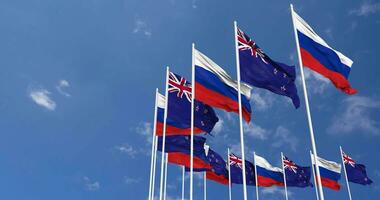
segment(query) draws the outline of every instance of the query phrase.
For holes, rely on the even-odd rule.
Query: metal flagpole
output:
[[[227,166],[228,164],[228,172],[229,188],[229,200],[232,200],[232,193],[231,188],[232,190],[231,185],[231,178],[230,163],[230,151],[228,147]]]
[[[192,43],[192,85],[191,104],[191,140],[190,159],[190,200],[193,200],[193,157],[194,133],[194,107],[195,89],[195,76],[194,55],[195,45],[196,44]]]
[[[315,174],[315,170],[313,169],[315,169],[312,161],[312,169],[314,184],[316,194],[317,200],[319,200],[318,190],[317,186],[317,182]],[[310,157],[312,160],[312,153],[310,150]]]
[[[284,186],[285,192],[285,199],[288,200],[287,186],[286,179],[286,174],[284,164],[284,159],[283,152],[281,152],[282,169],[283,171]]]
[[[344,161],[343,155],[343,151],[341,146],[340,145],[340,150],[342,162],[343,167],[345,175],[346,182],[349,198],[351,200],[352,200],[352,198],[349,184],[348,180],[347,173]]]
[[[207,198],[207,186],[206,183],[207,185],[207,180],[206,171],[204,173],[204,200],[208,199]]]
[[[304,74],[302,61],[300,52],[300,48],[298,38],[294,21],[294,13],[293,6],[294,5],[290,4],[292,20],[297,49],[299,64],[299,66],[301,74],[302,84],[304,92],[304,96],[308,121],[309,128],[311,141],[313,154],[316,167],[316,172],[318,184],[319,193],[320,197],[321,200],[324,200],[323,190],[322,187],[320,173],[317,160],[317,151],[314,136],[313,128],[310,110],[309,105],[308,96],[305,79]]]
[[[256,200],[259,200],[259,196],[258,189],[259,185],[257,175],[256,159],[256,154],[254,151],[254,161],[255,175],[256,190]]]
[[[238,48],[237,31],[237,23],[238,22],[234,21],[234,28],[235,44],[236,64],[237,72],[238,92],[239,113],[240,136],[241,147],[242,161],[242,167],[243,187],[243,192],[244,200],[247,200],[247,195],[246,176],[245,157],[244,141],[243,128],[243,121],[242,110],[241,105],[242,107],[241,98],[241,92],[240,73],[240,69],[239,52]]]
[[[164,173],[165,155],[165,146],[166,140],[165,142],[166,136],[166,122],[167,116],[168,110],[167,112],[168,106],[168,85],[169,71],[169,67],[167,67],[166,69],[166,73],[165,92],[165,105],[164,116],[163,133],[161,158],[161,168],[160,187],[160,191],[159,200],[163,200],[163,187]]]
[[[153,169],[154,155],[155,139],[156,131],[156,127],[157,111],[157,104],[158,88],[156,88],[155,96],[155,100],[154,117],[153,125],[152,142],[151,159],[150,173],[149,186],[149,195],[148,199],[151,199],[152,194],[152,190],[153,184],[152,186],[153,173]]]
[[[164,195],[163,199],[166,200],[167,194],[166,196],[167,182],[167,178],[168,162],[168,153],[164,153],[166,154],[165,157],[165,172],[164,187]]]
[[[182,200],[184,200],[185,186],[184,188],[185,182],[185,166],[182,166]]]
[[[154,154],[153,169],[152,185],[152,187],[151,200],[153,200],[154,199],[155,185],[156,168],[157,152],[157,146],[158,136],[155,136],[154,141],[155,146],[154,147]]]

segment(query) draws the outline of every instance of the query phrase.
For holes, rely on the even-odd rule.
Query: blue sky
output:
[[[169,65],[174,72],[190,78],[191,52],[191,43],[195,42],[198,49],[207,55],[232,75],[236,77],[233,32],[233,21],[237,20],[241,28],[254,39],[269,56],[276,60],[295,65],[297,59],[289,9],[289,1],[235,1],[167,0],[158,1],[150,0],[131,1],[125,0],[74,0],[58,1],[36,0],[0,0],[0,177],[0,199],[36,200],[51,199],[93,200],[102,199],[146,199],[148,189],[150,158],[150,146],[149,139],[152,127],[155,88],[164,89],[165,66]],[[339,145],[357,161],[365,164],[374,184],[366,187],[350,184],[354,199],[375,199],[380,193],[380,161],[374,156],[380,149],[380,110],[378,54],[380,27],[380,2],[367,0],[347,1],[310,1],[293,1],[296,11],[332,46],[354,60],[349,82],[360,92],[353,96],[348,96],[337,90],[326,80],[309,72],[306,73],[318,151],[320,157],[339,162]],[[275,165],[279,165],[281,151],[301,165],[309,165],[310,142],[303,99],[299,110],[295,110],[288,99],[254,88],[251,102],[253,109],[253,123],[244,126],[248,160],[252,160],[254,150]],[[210,147],[225,156],[228,146],[239,155],[238,115],[217,111],[220,119],[214,131],[214,137],[207,137]],[[168,196],[172,199],[180,198],[180,167],[169,165]],[[228,188],[208,181],[208,199],[227,199]],[[312,199],[315,194],[313,188],[301,189],[290,188],[291,199]],[[260,189],[260,197],[268,199],[283,199],[281,188]],[[325,188],[325,196],[329,199],[347,199],[346,189],[342,180],[343,187],[339,193]],[[196,176],[195,198],[199,199],[203,196],[200,176]],[[235,185],[233,189],[234,199],[241,199],[242,186]],[[254,199],[254,188],[249,186],[249,198]],[[298,79],[299,96],[303,95]]]

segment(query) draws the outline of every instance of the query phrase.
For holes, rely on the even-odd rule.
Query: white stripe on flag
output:
[[[294,22],[297,30],[299,31],[321,45],[326,47],[336,52],[339,57],[342,63],[350,67],[352,66],[353,62],[352,60],[340,52],[332,48],[316,33],[308,23],[304,20],[294,11],[295,21]]]
[[[255,155],[255,165],[259,166],[260,167],[264,168],[270,171],[278,172],[282,172],[282,169],[277,167],[272,166],[266,159],[257,155]]]
[[[208,71],[209,71],[217,76],[222,82],[238,91],[238,88],[237,81],[233,80],[224,70],[213,61],[199,51],[195,49],[194,53],[195,57],[195,65],[203,68]],[[249,99],[250,99],[251,93],[251,89],[252,89],[249,85],[242,83],[241,86],[241,93]]]
[[[157,107],[164,109],[165,109],[165,96],[159,93],[158,94],[157,103]]]
[[[318,158],[318,166],[340,174],[341,172],[341,164],[331,161],[326,160],[322,158],[318,157],[317,160]],[[315,164],[313,154],[311,154],[311,158],[313,166]]]

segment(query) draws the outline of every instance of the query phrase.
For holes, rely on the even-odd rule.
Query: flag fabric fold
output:
[[[185,78],[171,72],[169,72],[168,93],[167,129],[166,132],[167,135],[190,135],[191,129],[191,90],[192,92],[191,85]],[[218,118],[213,108],[199,101],[195,100],[194,105],[195,112],[194,113],[194,133],[201,133],[203,132],[210,133],[219,119]],[[157,135],[162,136],[163,125],[161,121],[163,121],[163,114],[164,109],[158,109],[158,117],[157,130]]]
[[[299,166],[291,160],[285,156],[283,158],[284,172],[285,174],[287,187],[308,187],[313,185],[310,183],[311,175],[311,167],[305,167]]]
[[[231,183],[238,184],[243,184],[242,167],[242,159],[233,154],[230,154],[229,156],[229,160],[231,179]],[[249,161],[245,160],[246,178],[246,184],[249,185],[256,185],[255,182],[255,172],[253,163]]]
[[[168,162],[175,164],[181,165],[186,167],[190,167],[190,144],[191,146],[190,136],[185,136],[180,135],[176,136],[166,136],[165,141],[165,152],[168,153]],[[194,144],[193,149],[194,155],[193,159],[194,163],[194,168],[211,169],[211,167],[208,162],[206,154],[205,143],[206,139],[202,137],[198,136],[194,136]],[[163,137],[158,137],[157,147],[158,147],[157,151],[162,151],[162,142]]]
[[[359,184],[364,185],[368,185],[372,183],[374,182],[367,176],[366,168],[363,164],[359,164],[355,162],[352,158],[343,152],[342,151],[342,155],[345,167],[348,180],[348,181]]]
[[[238,94],[238,86],[237,81],[233,80],[224,70],[213,61],[199,51],[195,49],[194,51],[195,67],[195,84],[196,90],[195,99],[203,102],[211,106],[222,109],[228,112],[232,112],[239,113]],[[251,87],[243,83],[241,84],[242,108],[243,117],[248,123],[251,118],[251,107],[249,102],[251,93]]]
[[[269,56],[265,54],[261,48],[242,31],[238,27],[236,35],[237,35],[239,55],[241,80],[246,83],[253,86],[266,89],[274,93],[285,96],[289,97],[292,101],[294,106],[297,108],[300,106],[300,101],[295,83],[296,77],[296,72],[294,66],[289,66],[285,64],[272,60]]]
[[[341,164],[331,161],[329,161],[319,157],[317,157],[317,160],[319,168],[321,178],[322,186],[329,188],[336,191],[340,190],[340,186],[339,182],[338,182],[341,177]],[[315,166],[314,157],[311,153],[311,158],[314,168]]]
[[[268,187],[275,186],[284,186],[283,175],[282,169],[277,167],[272,166],[266,159],[260,156],[256,155],[255,155],[254,159],[256,167],[257,172],[257,176],[258,186]]]
[[[340,52],[330,47],[312,28],[312,27],[295,12],[293,10],[293,22],[295,26],[299,43],[301,58],[303,65],[318,73],[327,78],[335,85],[335,87],[341,90],[347,94],[353,94],[358,93],[356,89],[352,88],[348,80],[349,73],[350,73],[353,62],[351,59],[344,55]]]

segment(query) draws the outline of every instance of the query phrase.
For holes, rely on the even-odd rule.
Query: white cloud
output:
[[[134,158],[135,158],[135,156],[138,152],[138,151],[134,149],[131,145],[127,144],[122,144],[124,145],[116,146],[115,149],[117,150],[121,153],[127,154],[129,157]]]
[[[146,139],[149,143],[150,145],[152,142],[153,127],[152,123],[148,122],[142,122],[136,127],[135,131],[139,134],[145,137],[146,137]]]
[[[270,131],[267,130],[253,123],[248,123],[250,124],[244,124],[243,129],[244,129],[244,133],[251,137],[262,140],[266,140],[270,134]]]
[[[91,191],[96,191],[100,189],[100,183],[97,181],[92,181],[89,177],[85,176],[84,178],[83,176],[83,180],[85,185],[86,190]]]
[[[373,3],[369,1],[363,1],[360,6],[359,8],[349,11],[350,14],[353,14],[359,16],[367,16],[371,14],[374,14],[380,11],[380,3]]]
[[[273,145],[272,146],[277,148],[282,147],[289,147],[292,149],[290,150],[296,151],[296,148],[298,144],[298,138],[291,134],[291,133],[288,129],[282,126],[278,126],[273,137],[275,142],[271,144]]]
[[[255,91],[254,89],[251,95],[251,101],[253,105],[252,107],[254,108],[252,108],[255,112],[255,110],[264,111],[270,108],[273,104],[276,96],[273,95],[276,95],[268,91],[261,89],[256,89]]]
[[[334,116],[333,121],[328,130],[329,133],[338,135],[341,134],[346,134],[355,131],[359,133],[365,133],[375,135],[380,135],[380,130],[379,123],[371,117],[371,113],[375,111],[380,109],[380,101],[372,99],[368,97],[360,96],[351,96],[343,100],[343,107],[341,114]]]
[[[271,196],[275,195],[279,195],[284,196],[285,194],[284,188],[282,187],[265,187],[260,190],[263,195],[271,195]],[[288,190],[287,193],[288,191],[288,197],[292,196],[294,194]]]
[[[136,19],[135,21],[135,25],[133,31],[131,31],[135,34],[138,34],[139,33],[144,35],[149,38],[150,37],[152,36],[152,32],[151,31],[148,27],[147,23],[144,21],[140,19]]]
[[[68,97],[72,96],[68,93],[64,91],[64,89],[70,87],[70,85],[68,81],[66,80],[60,80],[57,86],[56,87],[57,91],[62,95]]]
[[[192,8],[195,9],[198,7],[197,4],[197,0],[192,0]]]
[[[54,111],[56,107],[56,103],[49,97],[50,93],[48,90],[44,89],[31,89],[29,95],[32,100],[37,104],[51,111]]]
[[[140,183],[141,182],[141,178],[137,178],[125,177],[124,180],[125,183],[128,184],[133,184]]]
[[[330,80],[317,73],[312,71],[309,69],[305,67],[304,70],[305,80],[306,78],[306,83],[308,91],[310,91],[315,94],[323,94],[326,90],[330,83]],[[299,79],[300,83],[301,84],[302,84],[301,79]]]
[[[224,127],[223,124],[224,126],[224,120],[220,118],[219,119],[219,120],[215,125],[213,129],[212,133],[216,133],[214,134],[217,135],[222,132],[222,131]]]

